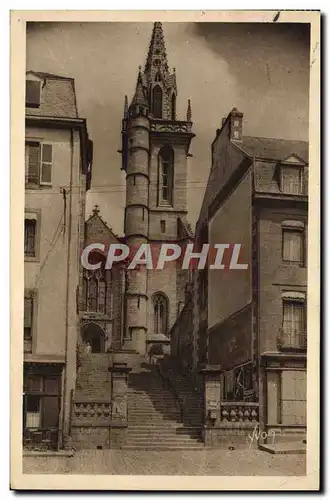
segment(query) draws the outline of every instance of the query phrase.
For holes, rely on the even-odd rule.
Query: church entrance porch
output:
[[[89,323],[83,327],[82,332],[82,339],[85,344],[89,346],[90,352],[95,353],[105,353],[105,342],[106,338],[105,334],[103,330],[100,326],[95,323]]]

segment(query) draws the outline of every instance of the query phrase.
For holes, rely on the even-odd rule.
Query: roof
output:
[[[266,159],[276,161],[283,160],[291,155],[295,154],[308,163],[308,142],[302,141],[296,141],[283,139],[279,139],[259,137],[243,136],[243,144],[239,145],[240,148],[251,157]]]
[[[29,74],[34,81],[42,80],[40,102],[40,107],[26,107],[26,114],[30,116],[58,117],[67,118],[78,118],[74,80],[73,78],[43,72],[27,71],[26,74],[27,79],[29,79]]]

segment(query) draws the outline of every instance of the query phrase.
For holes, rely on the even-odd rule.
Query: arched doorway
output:
[[[105,334],[102,328],[98,325],[94,323],[89,323],[83,327],[82,334],[82,338],[85,343],[89,342],[91,346],[92,353],[101,353],[105,352]]]

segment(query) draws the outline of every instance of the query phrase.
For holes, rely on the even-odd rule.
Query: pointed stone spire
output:
[[[132,101],[132,105],[135,104],[146,106],[148,106],[148,104],[144,91],[142,76],[141,70],[141,66],[139,66],[139,72],[137,81],[136,90]]]
[[[126,119],[128,115],[128,100],[127,95],[125,95],[124,108],[124,119]]]
[[[187,115],[186,115],[188,123],[189,122],[193,121],[192,120],[192,116],[191,105],[190,100],[188,100]]]
[[[163,32],[162,23],[160,22],[155,22],[154,25],[150,43],[144,72],[148,75],[148,79],[150,79],[156,71],[160,70],[164,73],[168,74],[168,65]]]

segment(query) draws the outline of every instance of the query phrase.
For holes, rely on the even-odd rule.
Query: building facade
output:
[[[193,237],[187,221],[187,161],[191,139],[193,139],[190,102],[188,104],[186,121],[178,120],[176,110],[177,91],[175,70],[170,74],[166,55],[162,24],[157,21],[154,26],[144,71],[139,69],[135,94],[129,107],[125,97],[124,118],[122,124],[122,168],[126,174],[126,200],[124,229],[126,242],[134,251],[142,244],[151,244],[153,256],[157,258],[161,243],[186,242]],[[152,338],[166,335],[178,316],[179,308],[184,302],[185,286],[187,279],[187,272],[182,271],[176,262],[168,263],[161,271],[147,269],[145,265],[129,271],[126,304],[125,347],[133,349],[142,354],[146,352],[148,341]]]
[[[193,365],[200,368],[205,361],[205,416],[212,434],[211,441],[220,439],[227,424],[233,422],[239,427],[245,420],[252,425],[255,421],[267,433],[273,431],[286,438],[291,434],[295,439],[306,431],[306,372],[307,240],[308,218],[308,143],[297,141],[243,136],[243,114],[234,108],[224,120],[212,145],[212,164],[204,199],[196,229],[196,243],[230,244],[224,252],[224,269],[208,269],[197,272],[195,285],[197,292],[194,321],[194,337],[199,345]],[[239,261],[241,269],[228,269],[229,255],[233,244],[241,244]]]
[[[84,241],[85,196],[89,188],[92,158],[92,144],[88,137],[85,119],[79,117],[76,105],[74,79],[44,73],[28,71],[26,76],[25,192],[24,245],[25,274],[24,313],[24,381],[23,404],[23,441],[25,447],[42,449],[66,447],[68,439],[72,392],[75,386],[76,362],[76,348],[78,327],[77,314],[77,293],[79,282],[79,257]]]

